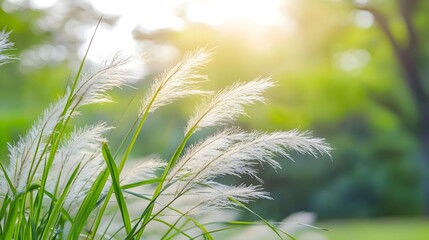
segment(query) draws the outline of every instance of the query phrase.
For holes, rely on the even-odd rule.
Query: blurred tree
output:
[[[422,154],[419,158],[423,167],[424,165],[424,182],[425,212],[429,215],[429,117],[429,101],[428,84],[424,76],[424,69],[427,69],[428,54],[421,45],[426,42],[427,38],[420,31],[427,32],[427,29],[421,28],[419,20],[421,14],[427,14],[428,1],[412,0],[396,0],[395,2],[398,9],[398,14],[403,27],[405,30],[403,35],[397,36],[392,29],[391,24],[393,16],[383,13],[381,5],[386,3],[386,1],[377,1],[366,3],[355,2],[356,8],[362,10],[370,12],[374,17],[381,31],[387,39],[390,45],[404,76],[403,78],[413,100],[418,118],[416,122],[412,122],[406,123],[419,140]],[[425,22],[424,26],[427,26],[427,18]],[[409,119],[402,119],[406,121]]]
[[[32,81],[24,78],[17,60],[12,63],[3,66],[0,71],[0,140],[1,144],[0,149],[0,155],[2,160],[6,160],[2,157],[6,156],[7,150],[6,142],[13,140],[17,140],[17,136],[23,132],[34,119],[33,115],[40,113],[41,108],[30,99],[38,99],[42,101],[52,97],[52,92],[44,91],[36,91],[43,88],[51,90],[51,86],[56,83],[47,77],[51,72],[48,68],[40,69],[41,71],[33,71],[28,67],[24,74],[32,77]],[[5,11],[3,6],[0,10],[0,28],[5,28],[6,31],[12,31],[11,39],[15,44],[12,54],[18,58],[24,49],[29,49],[42,43],[49,38],[49,34],[45,32],[40,32],[33,23],[38,20],[42,16],[41,12],[28,9],[18,9],[12,14]],[[59,69],[54,68],[56,73]]]

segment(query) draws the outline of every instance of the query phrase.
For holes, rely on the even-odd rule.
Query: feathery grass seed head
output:
[[[269,78],[260,78],[246,83],[238,82],[227,88],[203,100],[203,101],[196,109],[193,115],[189,120],[185,129],[185,133],[189,133],[191,131],[197,131],[202,128],[214,126],[222,126],[235,120],[239,116],[244,114],[244,105],[251,105],[257,102],[263,102],[266,100],[262,95],[266,89],[274,86],[274,82]]]
[[[29,179],[28,178],[30,171],[33,172],[37,170],[37,166],[40,161],[46,157],[47,152],[44,152],[44,149],[49,148],[49,139],[54,130],[55,126],[62,120],[61,114],[65,106],[66,98],[63,97],[46,109],[42,115],[42,117],[38,119],[25,136],[21,136],[16,144],[8,144],[9,156],[9,166],[7,170],[8,175],[11,179],[12,183],[18,192],[23,191]]]
[[[12,56],[5,53],[5,51],[12,49],[13,43],[9,41],[9,32],[1,31],[0,32],[0,66],[9,62],[12,58]]]
[[[201,200],[189,209],[190,214],[201,214],[206,212],[215,211],[222,209],[231,209],[240,208],[237,204],[230,200],[230,198],[233,198],[240,202],[244,204],[251,202],[258,199],[272,199],[269,195],[269,193],[263,190],[261,186],[257,186],[251,185],[247,186],[243,185],[235,186],[231,186],[220,184],[215,182],[211,182],[206,185],[209,187],[204,187],[204,186],[190,190],[185,194],[197,197]]]
[[[276,156],[291,158],[289,154],[290,151],[295,151],[301,154],[309,154],[316,156],[319,154],[328,154],[331,149],[323,139],[313,138],[307,132],[301,133],[297,131],[291,131],[267,133],[259,132],[244,132],[234,128],[224,130],[189,147],[168,174],[167,178],[169,182],[181,181],[186,183],[180,185],[181,189],[175,190],[178,192],[185,192],[201,184],[205,184],[225,175],[239,176],[248,175],[253,177],[261,181],[257,176],[256,165],[266,163],[275,168],[280,168],[280,163],[275,160]]]
[[[141,60],[134,56],[126,56],[120,53],[117,53],[106,59],[98,66],[90,69],[86,73],[81,76],[73,93],[74,99],[76,105],[84,105],[105,102],[111,102],[110,98],[105,92],[109,90],[124,85],[131,76],[129,76],[127,70],[136,62]]]
[[[207,64],[212,54],[204,49],[200,49],[193,52],[189,52],[176,64],[156,77],[145,97],[142,100],[142,104],[140,110],[140,114],[146,111],[152,112],[162,106],[169,104],[178,99],[186,97],[190,95],[200,95],[209,93],[198,88],[197,83],[198,83],[207,79],[207,77],[198,73],[198,70]]]
[[[130,161],[125,167],[121,176],[120,182],[124,185],[129,184],[149,179],[156,177],[156,171],[166,166],[166,162],[161,159],[162,158],[156,157],[148,157],[141,159]]]
[[[112,128],[107,126],[105,123],[100,123],[95,125],[77,129],[72,133],[68,139],[62,143],[55,156],[50,175],[48,175],[47,190],[53,192],[54,189],[57,183],[59,183],[58,190],[61,193],[72,173],[76,167],[80,164],[80,168],[67,196],[65,203],[67,207],[72,203],[78,205],[83,198],[101,171],[104,167],[104,161],[101,152],[101,142],[108,141],[101,135]]]

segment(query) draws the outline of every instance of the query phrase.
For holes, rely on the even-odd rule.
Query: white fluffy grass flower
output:
[[[146,111],[152,112],[160,107],[168,104],[178,99],[191,95],[199,95],[209,93],[200,89],[199,90],[197,83],[208,78],[207,77],[198,73],[198,70],[208,62],[211,54],[202,48],[196,51],[186,53],[184,57],[175,65],[158,76],[157,76],[146,95],[143,99],[140,111],[141,114]]]
[[[99,123],[99,124],[75,130],[71,135],[68,140],[64,142],[57,152],[51,169],[51,173],[48,177],[47,185],[46,189],[50,192],[54,192],[55,188],[59,188],[57,190],[60,195],[76,167],[80,164],[78,172],[65,201],[65,206],[70,206],[71,204],[78,205],[88,191],[103,168],[104,161],[102,156],[100,147],[101,143],[107,141],[102,136],[102,134],[110,129],[105,123]]]
[[[289,151],[295,151],[301,154],[310,154],[314,156],[318,154],[328,154],[331,149],[324,139],[314,138],[310,136],[307,132],[301,133],[295,130],[282,132],[265,133],[256,131],[248,133],[233,128],[224,130],[190,147],[178,161],[176,165],[172,168],[167,178],[171,181],[187,181],[180,191],[186,191],[194,186],[198,184],[205,183],[221,176],[230,175],[236,176],[247,175],[257,178],[256,173],[255,165],[266,163],[275,168],[279,168],[280,164],[275,160],[275,156],[280,156],[290,158]]]
[[[195,197],[200,200],[188,210],[188,214],[200,214],[221,209],[227,209],[231,208],[233,209],[241,207],[234,202],[229,199],[233,198],[241,203],[245,204],[258,199],[272,199],[267,192],[263,190],[261,186],[255,186],[251,185],[247,186],[243,185],[237,186],[231,186],[220,184],[215,182],[211,182],[206,184],[207,187],[202,186],[202,187],[195,188],[187,192],[185,195]]]
[[[8,175],[11,179],[13,185],[19,192],[25,189],[30,172],[35,170],[38,161],[43,158],[42,154],[45,155],[44,149],[47,148],[46,144],[55,127],[59,121],[61,113],[65,107],[66,99],[62,98],[45,110],[41,118],[37,120],[28,133],[24,136],[20,137],[19,141],[15,144],[9,144],[8,147],[10,160],[8,170]]]
[[[127,56],[120,53],[117,53],[111,57],[106,58],[99,66],[88,70],[86,73],[81,76],[77,84],[75,91],[73,92],[74,100],[78,105],[84,105],[105,102],[111,102],[110,98],[106,93],[107,91],[125,84],[127,79],[131,78],[128,73],[128,71],[131,65],[140,60],[140,59],[134,56]]]
[[[120,179],[122,185],[131,184],[141,181],[154,178],[156,177],[156,171],[166,166],[166,162],[158,157],[153,157],[149,156],[141,159],[132,160],[126,164]]]
[[[185,133],[188,133],[192,131],[197,131],[202,128],[213,126],[221,126],[231,122],[244,113],[244,105],[250,105],[259,102],[264,102],[265,99],[262,95],[264,91],[274,85],[273,81],[269,78],[261,78],[245,83],[238,82],[227,88],[205,99],[196,109],[193,115],[189,120],[185,129]]]
[[[9,62],[12,58],[11,56],[5,53],[5,51],[10,50],[13,45],[13,43],[9,41],[9,34],[8,32],[0,31],[0,66]]]
[[[257,199],[270,199],[269,195],[259,186],[228,186],[218,183],[217,180],[227,175],[240,177],[248,175],[262,181],[258,178],[256,165],[267,164],[275,168],[281,168],[275,157],[291,158],[290,151],[316,156],[324,154],[328,155],[332,148],[322,139],[312,137],[308,132],[288,131],[282,131],[270,133],[254,131],[250,132],[244,132],[237,128],[230,128],[219,132],[187,148],[181,157],[169,172],[166,178],[166,187],[161,206],[171,204],[187,214],[199,214],[226,208],[235,208],[240,207],[237,202],[245,204]],[[183,204],[175,205],[176,201],[181,202],[190,198],[199,200],[190,203],[186,208]]]
[[[65,119],[72,117],[80,106],[90,104],[110,101],[105,92],[111,89],[120,86],[126,83],[128,76],[126,71],[131,64],[138,59],[133,57],[126,57],[120,54],[115,54],[113,57],[106,60],[100,65],[88,71],[87,73],[80,77],[71,96],[71,102],[68,104],[69,89],[66,95],[50,106],[44,113],[40,119],[38,119],[29,132],[24,136],[20,138],[17,144],[9,144],[9,152],[10,164],[7,170],[7,173],[18,192],[23,190],[30,181],[29,177],[35,173],[42,164],[42,160],[46,159],[49,151],[46,151],[50,146],[51,137],[56,127]],[[2,186],[3,192],[7,192],[8,186],[2,180]]]

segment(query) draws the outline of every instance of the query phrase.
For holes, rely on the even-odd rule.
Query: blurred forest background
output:
[[[314,159],[310,156],[299,157],[295,163],[285,159],[282,170],[275,172],[268,168],[261,168],[263,184],[276,201],[258,201],[251,207],[268,219],[279,220],[296,211],[310,211],[316,213],[319,219],[405,216],[423,216],[429,212],[429,81],[429,0],[321,0],[213,1],[205,0],[157,1],[120,1],[116,4],[100,0],[0,0],[0,27],[12,32],[10,37],[15,44],[13,53],[19,60],[0,68],[0,159],[7,162],[7,142],[15,141],[27,130],[47,105],[63,93],[68,80],[72,78],[99,18],[105,15],[90,53],[88,65],[116,49],[147,54],[151,61],[143,68],[135,69],[135,74],[145,79],[129,84],[143,90],[155,75],[185,51],[204,46],[214,49],[213,61],[203,71],[212,80],[206,83],[206,89],[218,89],[239,79],[247,81],[259,76],[272,76],[279,86],[269,91],[267,105],[260,105],[248,109],[249,118],[242,118],[239,122],[243,129],[280,130],[300,129],[312,131],[315,136],[325,138],[335,149],[332,162],[329,158]],[[192,112],[196,99],[188,99],[161,110],[150,117],[149,124],[143,132],[135,156],[158,153],[165,157],[172,153],[181,136],[187,116]],[[131,88],[125,88],[112,94],[116,103],[88,109],[76,120],[87,122],[106,121],[118,126],[109,136],[112,146],[118,146],[124,132],[136,117],[136,110],[144,91]],[[131,100],[130,108],[125,108]]]

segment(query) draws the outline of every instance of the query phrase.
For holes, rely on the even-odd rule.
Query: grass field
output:
[[[310,234],[303,234],[302,238],[306,240],[312,240],[312,235],[314,240],[322,239],[331,240],[429,240],[429,219],[395,219],[374,219],[352,220],[339,220],[322,222],[315,225],[329,229],[329,231],[323,232],[317,231],[318,233],[323,235],[324,237],[320,238]],[[302,239],[299,236],[298,239]]]

